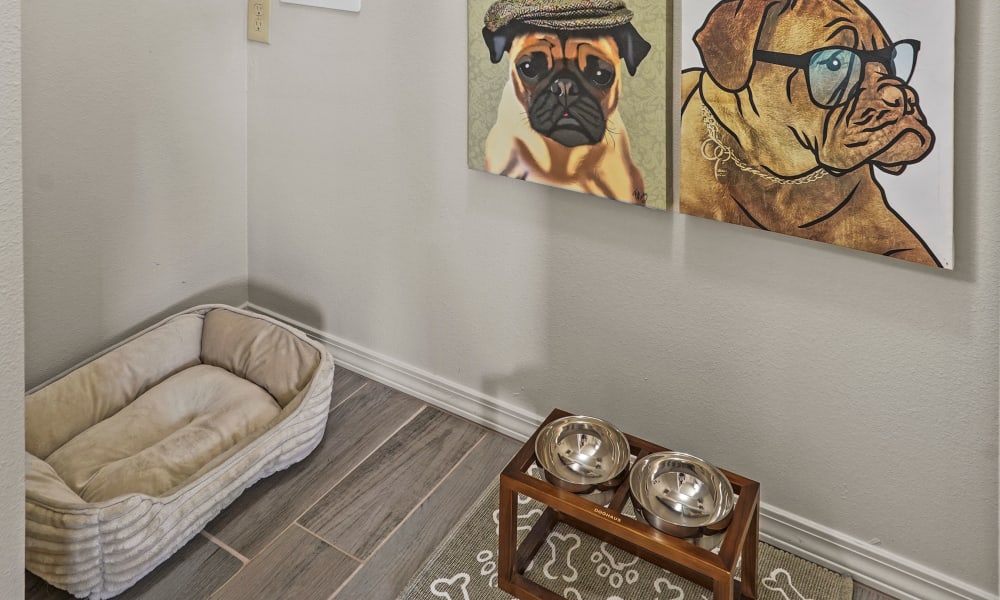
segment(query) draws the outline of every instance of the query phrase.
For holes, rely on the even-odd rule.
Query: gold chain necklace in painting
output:
[[[732,149],[721,142],[720,137],[720,126],[707,106],[701,105],[703,121],[709,138],[702,143],[701,150],[704,159],[715,161],[714,170],[717,179],[725,175],[726,171],[721,167],[727,162],[731,162],[740,170],[754,175],[772,183],[783,185],[799,185],[813,182],[822,178],[828,173],[824,169],[818,169],[807,175],[793,179],[784,179],[767,172],[758,169],[744,162],[737,157]]]

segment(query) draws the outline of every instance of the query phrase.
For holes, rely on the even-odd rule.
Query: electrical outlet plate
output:
[[[282,3],[304,5],[356,12],[360,12],[361,8],[361,0],[281,0]]]
[[[249,40],[261,42],[269,44],[270,0],[248,0],[248,9],[247,36]]]

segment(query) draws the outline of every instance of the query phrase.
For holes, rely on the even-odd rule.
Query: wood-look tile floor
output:
[[[326,434],[317,449],[302,462],[259,482],[245,492],[181,550],[118,598],[152,600],[393,600],[431,552],[520,447],[521,443],[442,411],[412,397],[338,366]],[[26,600],[65,600],[72,597],[26,572]],[[869,589],[856,588],[853,600],[892,600]]]

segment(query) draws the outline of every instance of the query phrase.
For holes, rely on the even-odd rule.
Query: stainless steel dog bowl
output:
[[[577,494],[588,494],[605,491],[613,493],[613,489],[622,483],[630,460],[629,444],[624,434],[608,422],[596,418],[583,416],[568,416],[551,422],[540,431],[535,441],[535,454],[547,480],[558,487]],[[598,494],[591,500],[604,504],[610,500],[609,494]]]
[[[717,468],[697,457],[682,452],[658,452],[643,457],[633,466],[630,477],[630,492],[635,510],[650,525],[666,533],[679,537],[692,537],[700,533],[703,527],[709,528],[723,523],[728,518],[735,504],[735,496],[730,482]]]

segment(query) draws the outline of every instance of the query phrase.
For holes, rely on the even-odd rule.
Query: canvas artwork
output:
[[[661,209],[670,207],[670,97],[668,86],[672,80],[672,20],[664,0],[469,0],[469,103],[468,166],[501,175]]]
[[[683,0],[681,7],[681,107],[678,209],[683,213],[866,251],[935,267],[953,268],[953,188],[954,0],[810,0]]]

